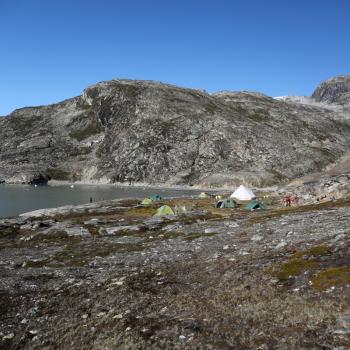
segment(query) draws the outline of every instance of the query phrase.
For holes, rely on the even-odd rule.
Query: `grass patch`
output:
[[[20,242],[19,246],[22,247],[33,247],[38,245],[55,246],[65,244],[77,244],[82,240],[78,237],[70,236],[64,231],[56,230],[54,231],[50,231],[50,233],[44,233],[40,232],[33,237],[29,240],[28,241],[24,240]]]
[[[55,268],[70,267],[81,267],[86,265],[96,257],[106,257],[115,253],[123,253],[139,251],[143,250],[143,246],[139,244],[100,243],[95,245],[93,244],[68,245],[63,249],[52,256],[42,260],[26,261],[26,267],[32,267],[36,268],[47,267]]]
[[[126,211],[125,210],[124,217],[127,218],[150,217],[154,215],[156,213],[157,209],[159,207],[164,204],[160,204],[155,207],[156,206],[151,206],[143,207],[145,206],[135,207],[130,209]]]
[[[249,118],[257,122],[263,122],[268,120],[269,119],[268,116],[265,115],[261,113],[253,112],[255,113],[252,113],[247,115],[248,117]]]
[[[32,131],[37,123],[42,117],[39,115],[30,116],[26,115],[26,116],[21,115],[17,115],[11,118],[8,118],[8,122],[11,127],[13,128],[17,135],[22,135],[20,134],[28,135],[28,133]]]
[[[92,120],[88,125],[74,132],[70,133],[70,136],[78,141],[81,141],[93,135],[101,133],[103,130],[103,129],[100,124],[96,120]]]
[[[70,220],[74,223],[83,225],[84,221],[88,220],[92,218],[97,218],[103,220],[103,219],[114,220],[125,218],[124,214],[130,206],[136,205],[138,201],[134,200],[127,200],[122,202],[114,204],[108,205],[108,210],[105,212],[98,212],[98,207],[96,211],[86,209],[82,212],[69,212],[55,215],[54,218],[58,221],[65,221]]]
[[[343,199],[342,200],[334,201],[323,202],[315,204],[311,204],[299,206],[289,207],[283,207],[272,210],[266,211],[260,211],[255,213],[256,216],[254,216],[247,221],[247,225],[251,226],[255,224],[259,224],[273,219],[277,219],[290,214],[307,212],[314,211],[322,210],[326,210],[334,208],[349,207],[350,205],[349,200]]]
[[[210,233],[192,233],[185,236],[187,237],[184,237],[184,240],[188,241],[192,241],[201,237],[210,237],[215,235],[218,233],[212,232]]]
[[[277,277],[281,281],[285,281],[292,277],[297,277],[302,273],[307,270],[313,270],[317,269],[320,265],[318,261],[319,258],[331,254],[331,247],[327,245],[319,245],[303,250],[295,252],[292,257],[289,261],[280,265],[276,267],[271,270],[272,274]]]
[[[26,261],[24,266],[27,268],[41,268],[45,266],[46,264],[46,259],[42,259],[44,260],[32,260]]]
[[[211,101],[209,101],[205,106],[206,111],[211,114],[215,114],[219,109],[217,105]]]
[[[294,255],[295,258],[300,258],[305,256],[310,257],[319,257],[331,254],[331,247],[327,245],[319,245],[321,246],[316,246],[306,250],[298,252],[297,251]]]
[[[330,264],[335,264],[340,261],[338,256],[335,260],[332,256],[332,250],[330,246],[324,244],[294,253],[290,260],[282,264],[273,266],[266,270],[267,272],[276,277],[282,282],[289,280],[290,278],[299,276],[304,272],[308,270],[312,273],[311,282],[311,287],[319,291],[323,291],[333,286],[340,286],[350,284],[350,265],[349,267],[345,261],[345,266],[337,266],[329,267]],[[329,256],[329,260],[320,259],[325,256]]]
[[[139,292],[146,293],[156,294],[160,287],[156,285],[156,283],[157,277],[156,272],[148,269],[148,270],[142,272],[138,274],[133,276],[129,276],[125,281],[125,287],[131,291],[135,291]]]
[[[310,261],[298,258],[294,258],[288,262],[280,265],[277,270],[273,274],[281,281],[285,281],[289,279],[291,277],[295,277],[300,275],[304,271],[317,268],[319,266],[317,262],[313,261]]]
[[[350,284],[350,266],[343,266],[341,267],[335,267],[326,269],[316,274],[312,279],[312,285],[315,289],[320,290],[324,290],[329,288],[333,286],[339,286],[343,285]]]

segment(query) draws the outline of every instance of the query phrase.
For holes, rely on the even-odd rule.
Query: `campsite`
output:
[[[269,197],[267,205],[267,193],[254,192],[247,201],[231,197],[232,191],[190,197],[108,201],[77,206],[40,210],[10,219],[0,220],[2,247],[1,263],[6,264],[8,273],[3,278],[7,291],[0,300],[3,312],[14,322],[2,325],[3,333],[2,344],[8,349],[16,349],[21,344],[29,344],[42,348],[60,346],[73,349],[86,348],[99,348],[100,344],[118,348],[202,348],[210,344],[215,348],[227,348],[233,341],[244,349],[264,349],[260,344],[269,344],[270,348],[281,349],[281,336],[288,348],[313,343],[347,345],[346,331],[350,330],[343,309],[338,305],[349,305],[349,269],[339,267],[338,262],[348,259],[348,241],[334,226],[334,220],[342,222],[345,228],[350,225],[350,202],[343,200],[284,206],[283,197]],[[77,338],[75,334],[84,334],[84,338]]]
[[[350,350],[350,0],[321,1],[231,0],[206,1],[24,0],[0,0],[1,49],[0,69],[0,350]]]
[[[196,201],[194,196],[192,197],[192,201],[188,199],[186,200],[177,199],[172,201],[171,204],[174,203],[173,208],[168,205],[161,205],[162,197],[159,195],[152,196],[148,198],[144,198],[140,203],[141,205],[148,206],[158,203],[160,205],[154,216],[173,215],[189,212],[199,208],[208,210],[212,209],[211,206],[217,209],[238,209],[240,208],[246,210],[266,210],[266,203],[264,204],[262,200],[258,200],[252,190],[244,185],[240,185],[232,194],[224,193],[220,192],[220,194],[216,193],[210,194],[202,191],[197,198],[201,201]],[[271,199],[268,204],[272,204]]]

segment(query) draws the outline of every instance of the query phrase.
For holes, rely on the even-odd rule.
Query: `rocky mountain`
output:
[[[44,182],[50,179],[76,181],[138,183],[178,185],[228,186],[243,182],[257,187],[284,182],[322,170],[341,159],[350,151],[350,115],[347,97],[350,90],[350,76],[331,79],[320,85],[309,100],[322,103],[303,103],[293,100],[277,100],[259,93],[245,92],[222,92],[210,94],[200,90],[188,89],[152,81],[115,80],[99,83],[86,89],[82,95],[53,105],[18,109],[0,121],[0,181],[10,183]],[[329,109],[326,104],[336,103],[344,105]]]
[[[340,104],[344,105],[350,103],[350,76],[337,76],[326,81],[321,84],[315,91],[312,96],[316,101],[321,102]]]

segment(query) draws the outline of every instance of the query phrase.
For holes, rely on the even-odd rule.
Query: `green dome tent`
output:
[[[238,206],[237,202],[230,198],[226,198],[226,199],[219,200],[216,205],[216,208],[234,208],[238,207]]]
[[[154,216],[172,215],[176,215],[175,214],[171,207],[167,206],[168,205],[164,205],[159,208]]]
[[[149,198],[153,201],[161,201],[162,199],[163,198],[159,195],[154,195]]]
[[[141,204],[144,205],[149,205],[153,203],[153,200],[149,198],[146,198],[142,200]]]
[[[245,209],[248,210],[252,210],[265,209],[265,207],[263,203],[253,200],[251,201],[246,205]]]

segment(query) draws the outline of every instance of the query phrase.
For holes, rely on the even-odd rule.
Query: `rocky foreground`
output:
[[[152,217],[159,205],[141,206],[134,200],[115,201],[40,211],[0,221],[0,348],[7,349],[279,349],[350,349],[350,200],[342,200],[282,209],[279,203],[272,203],[266,211],[253,212],[237,209],[214,209],[210,199],[187,199],[165,200],[168,205],[187,205],[188,212],[176,216]]]

